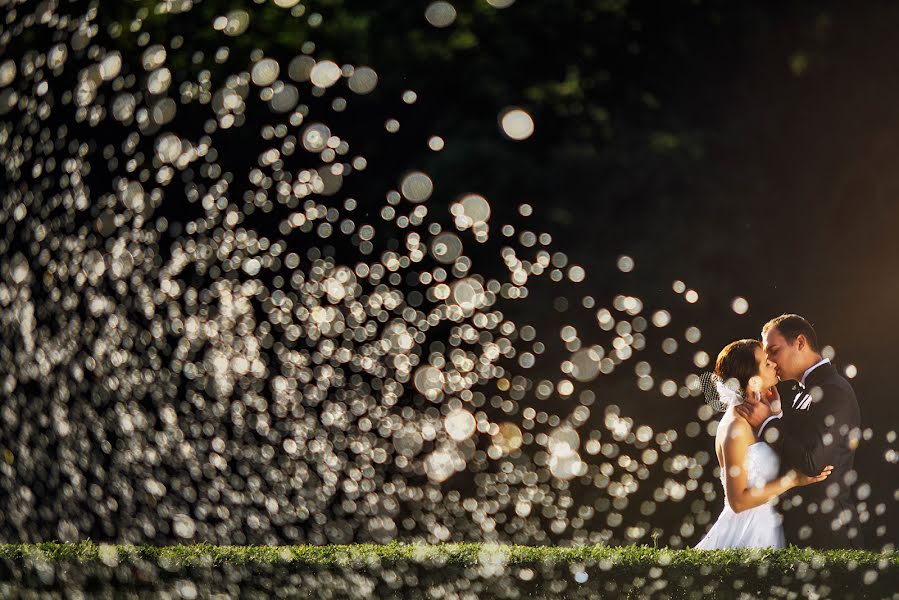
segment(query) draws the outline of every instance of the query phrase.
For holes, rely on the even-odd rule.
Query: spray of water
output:
[[[622,292],[605,307],[584,295],[579,306],[595,316],[590,331],[564,324],[549,336],[565,347],[562,363],[539,370],[549,354],[534,325],[512,321],[506,308],[526,301],[534,281],[576,286],[587,280],[587,268],[575,264],[529,221],[536,209],[522,204],[518,223],[496,223],[491,201],[474,192],[445,203],[437,200],[438,183],[420,169],[397,174],[395,189],[380,190],[384,201],[373,211],[344,191],[352,180],[364,180],[368,158],[353,153],[353,131],[338,131],[327,123],[380,83],[376,68],[324,59],[311,40],[299,40],[297,56],[281,61],[256,48],[245,57],[232,48],[254,25],[258,13],[236,8],[201,24],[221,41],[212,56],[192,46],[190,33],[177,24],[199,22],[193,1],[135,4],[126,19],[110,15],[108,4],[64,5],[54,1],[12,7],[0,37],[0,156],[4,169],[0,233],[0,491],[9,501],[0,515],[2,538],[19,541],[105,539],[123,542],[328,543],[392,539],[608,542],[648,542],[652,537],[678,547],[710,522],[719,492],[710,451],[679,453],[676,442],[714,431],[716,413],[702,402],[699,375],[664,378],[639,354],[649,347],[688,357],[699,371],[710,363],[697,326],[675,331],[671,311]],[[687,400],[696,417],[683,431],[656,431],[626,415],[619,392],[597,399],[624,379],[630,392]],[[511,107],[498,116],[501,131],[513,141],[530,136],[536,124],[525,110]],[[323,18],[296,1],[263,8],[316,27]],[[652,524],[660,506],[693,499],[673,531]],[[423,14],[432,27],[450,27],[457,12],[448,2],[434,2]],[[475,270],[471,249],[496,247],[497,276]],[[700,294],[677,280],[674,298],[684,306],[697,302]],[[175,29],[157,38],[143,28],[153,18]],[[442,151],[445,139],[422,132],[431,151]],[[625,275],[637,266],[630,256],[620,256],[616,267]],[[745,315],[749,302],[737,297],[732,310]],[[395,133],[401,123],[388,117],[385,130]],[[883,502],[862,510],[882,514]]]

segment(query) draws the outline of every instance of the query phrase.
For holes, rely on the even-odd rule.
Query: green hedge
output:
[[[598,546],[562,547],[473,544],[420,545],[408,544],[325,546],[216,546],[205,544],[158,547],[96,544],[89,541],[76,544],[49,543],[0,545],[0,597],[71,596],[72,591],[82,591],[86,597],[144,597],[164,595],[174,598],[226,597],[377,598],[463,598],[471,600],[509,598],[899,598],[899,554],[862,551],[815,551],[806,549],[713,551],[657,549],[641,546],[616,547]]]

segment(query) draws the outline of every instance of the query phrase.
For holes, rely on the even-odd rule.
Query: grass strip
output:
[[[173,545],[168,546],[105,544],[88,540],[76,543],[47,542],[31,544],[0,544],[0,559],[22,559],[95,561],[111,562],[132,558],[151,559],[177,565],[216,565],[224,563],[306,563],[316,565],[366,563],[374,560],[381,562],[435,562],[449,565],[470,566],[489,561],[516,564],[547,562],[578,563],[583,562],[602,563],[617,567],[656,565],[687,567],[715,566],[719,568],[740,567],[763,563],[775,568],[794,568],[802,564],[818,569],[828,566],[838,566],[852,570],[863,567],[882,569],[899,567],[899,552],[881,552],[861,550],[819,550],[791,547],[783,549],[738,549],[705,551],[693,549],[654,548],[645,546],[578,546],[572,547],[509,545],[478,543],[421,544],[395,542],[387,544],[309,545],[267,546],[261,545],[229,546],[207,544]]]

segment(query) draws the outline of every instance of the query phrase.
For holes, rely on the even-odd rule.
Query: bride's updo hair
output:
[[[747,388],[750,378],[759,374],[759,365],[755,356],[755,349],[761,347],[760,341],[753,339],[745,339],[732,342],[723,348],[716,359],[715,373],[725,381],[733,378],[737,380],[741,390]]]

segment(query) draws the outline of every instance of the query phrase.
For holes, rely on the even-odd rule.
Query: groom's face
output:
[[[777,328],[773,328],[763,335],[763,346],[768,358],[775,366],[776,373],[781,380],[798,379],[804,371],[800,366],[802,362],[800,353],[795,339],[793,345],[787,341]]]

